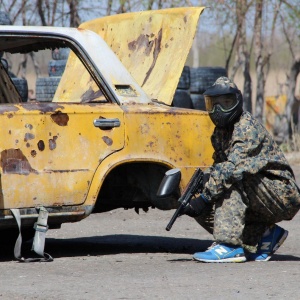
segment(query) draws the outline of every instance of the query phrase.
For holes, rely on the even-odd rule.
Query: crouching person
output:
[[[195,253],[193,257],[196,261],[207,262],[243,262],[247,260],[258,261],[268,261],[272,255],[281,245],[287,237],[288,231],[275,224],[283,220],[291,220],[296,214],[300,207],[300,193],[292,170],[283,154],[265,128],[248,112],[243,112],[243,98],[241,92],[233,82],[225,77],[220,77],[204,94],[207,111],[211,119],[216,126],[211,138],[212,144],[215,150],[213,155],[214,165],[208,170],[209,176],[202,194],[191,202],[185,209],[184,213],[192,217],[196,217],[198,222],[213,235],[215,242],[207,251]]]

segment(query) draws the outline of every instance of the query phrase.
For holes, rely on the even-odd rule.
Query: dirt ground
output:
[[[0,250],[0,299],[151,299],[291,299],[299,299],[300,257],[300,214],[289,222],[282,222],[280,225],[289,230],[289,237],[268,263],[248,262],[241,264],[209,264],[193,262],[192,257],[193,252],[205,250],[211,243],[211,236],[207,233],[192,219],[186,216],[181,217],[174,225],[171,231],[167,232],[165,228],[174,211],[160,211],[156,209],[138,214],[131,210],[119,210],[93,215],[78,223],[64,224],[60,230],[52,230],[47,233],[46,251],[54,257],[54,261],[49,263],[20,263],[13,259],[13,247],[3,244]],[[300,159],[292,154],[289,158],[300,184]],[[30,255],[30,244],[25,244],[23,251],[24,256]]]

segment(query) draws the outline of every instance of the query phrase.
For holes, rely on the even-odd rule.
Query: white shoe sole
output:
[[[242,257],[226,258],[228,259],[211,260],[201,259],[194,257],[193,258],[194,260],[207,263],[240,263],[245,262],[247,261],[246,257],[240,256]]]

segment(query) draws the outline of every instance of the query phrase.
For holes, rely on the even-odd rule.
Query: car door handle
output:
[[[95,119],[94,122],[93,121],[95,127],[98,127],[102,129],[107,129],[115,127],[120,127],[120,120],[116,118],[112,119]]]

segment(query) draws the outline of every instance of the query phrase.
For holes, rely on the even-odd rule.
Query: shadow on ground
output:
[[[211,240],[203,240],[183,238],[179,238],[152,236],[130,235],[108,235],[104,236],[95,236],[83,238],[59,239],[50,238],[46,240],[46,244],[45,251],[51,255],[54,259],[64,257],[97,256],[138,253],[155,253],[194,254],[195,252],[204,251],[211,245]],[[0,250],[0,261],[7,261],[14,260],[13,250],[14,246],[12,245],[5,245]],[[275,255],[272,258],[273,261],[300,261],[300,257],[297,257],[289,255]],[[30,250],[32,242],[25,242],[22,247],[22,254],[25,258],[33,256],[33,252]],[[177,259],[168,261],[177,261]]]
[[[46,241],[45,251],[50,254],[54,258],[62,257],[93,256],[113,255],[123,253],[172,253],[193,254],[194,252],[206,250],[211,244],[211,240],[202,240],[183,238],[176,238],[153,236],[129,235],[108,235],[104,236],[95,236],[83,238],[61,239],[48,238]],[[14,259],[13,252],[14,244],[7,244],[0,249],[0,261],[6,261]],[[32,253],[31,249],[32,241],[30,241],[22,244],[22,255],[25,257],[32,257]]]

